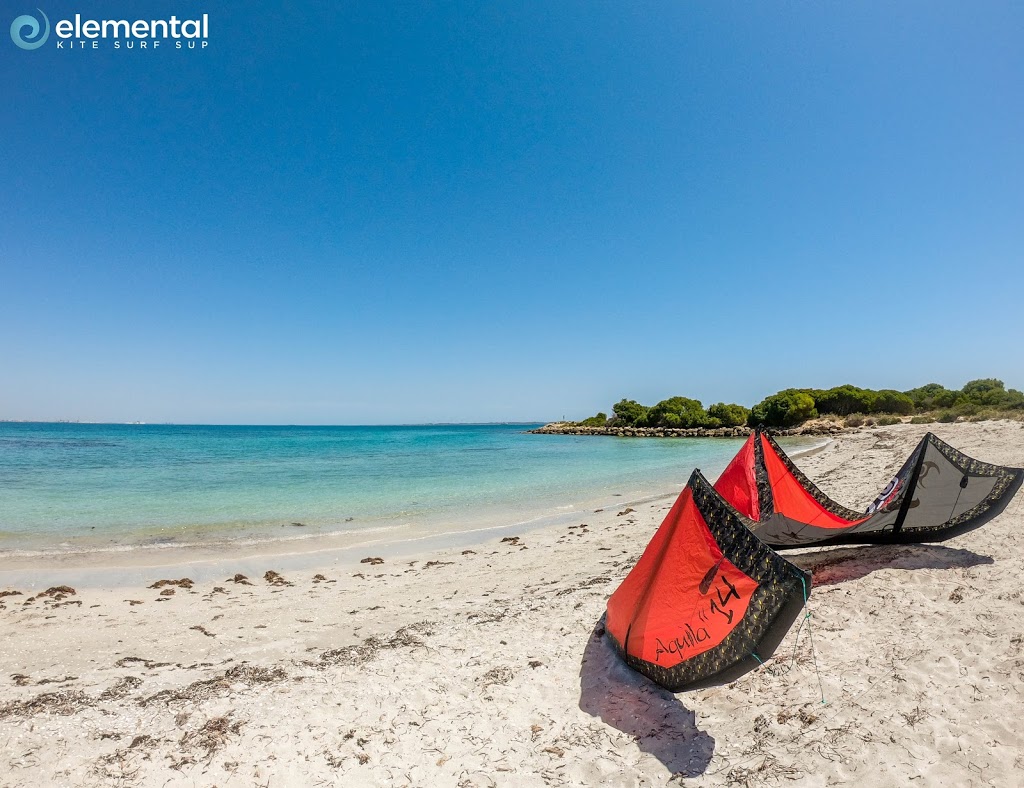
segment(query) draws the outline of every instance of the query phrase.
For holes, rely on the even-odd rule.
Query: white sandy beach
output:
[[[768,665],[727,686],[673,696],[622,665],[597,633],[607,597],[630,569],[671,503],[671,498],[587,514],[573,523],[417,555],[383,551],[342,559],[327,552],[276,563],[273,555],[217,564],[218,576],[189,573],[189,567],[150,567],[121,584],[39,593],[62,584],[52,570],[33,588],[31,568],[0,573],[0,577],[0,786],[83,785],[208,786],[407,785],[415,786],[686,785],[1017,785],[1024,773],[1024,737],[1017,718],[1024,703],[1024,496],[1022,492],[1004,514],[980,529],[940,545],[830,548],[785,554],[815,574],[810,605],[814,651],[805,626],[797,642],[795,627]],[[830,496],[857,509],[868,505],[928,429],[974,458],[1024,467],[1024,423],[1003,422],[874,428],[846,435],[798,463]]]

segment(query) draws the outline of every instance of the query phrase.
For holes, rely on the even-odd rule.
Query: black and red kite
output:
[[[715,489],[741,514],[753,521],[752,529],[761,541],[774,548],[783,548],[858,543],[911,543],[943,541],[976,528],[1001,513],[1024,481],[1024,470],[980,462],[958,451],[930,433],[924,437],[896,475],[865,512],[855,512],[832,500],[807,478],[769,435],[755,430],[715,484]]]
[[[698,470],[694,473],[637,563],[608,601],[605,630],[627,664],[672,691],[731,681],[770,657],[799,613],[811,590],[811,575],[783,559],[754,536],[748,523],[720,496]]]

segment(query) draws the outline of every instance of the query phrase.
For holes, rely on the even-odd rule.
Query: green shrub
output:
[[[823,414],[832,413],[842,416],[858,413],[868,413],[873,412],[875,403],[875,392],[848,384],[825,390],[814,390],[813,403],[818,412]]]
[[[593,416],[577,423],[581,426],[596,427],[602,427],[606,425],[608,421],[607,414],[600,412]]]
[[[963,387],[955,403],[957,407],[968,404],[984,407],[1002,409],[1019,409],[1024,408],[1024,393],[1014,389],[1005,389],[1003,382],[994,378],[992,379],[981,379],[970,381]]]
[[[946,410],[941,412],[937,415],[935,420],[940,423],[952,423],[957,420],[958,414],[951,410]]]
[[[1007,394],[1002,380],[993,379],[979,379],[970,381],[962,388],[958,402],[968,402],[976,405],[999,406],[1004,403]]]
[[[785,427],[794,426],[818,415],[813,397],[803,391],[792,389],[788,389],[766,398],[752,409],[747,421],[749,426]]]
[[[622,399],[617,404],[613,406],[614,423],[625,426],[639,426],[646,422],[648,414],[648,408],[633,400]]]
[[[646,426],[657,427],[661,426],[668,427],[690,428],[711,426],[712,422],[708,414],[704,409],[700,401],[680,396],[676,396],[659,402],[649,410],[646,421]]]
[[[848,427],[861,427],[865,422],[865,418],[863,414],[857,413],[847,415],[844,421],[844,425]]]
[[[918,410],[931,410],[951,407],[960,392],[952,391],[937,383],[930,383],[923,386],[905,392]]]
[[[878,413],[908,415],[914,412],[915,406],[914,401],[906,394],[893,390],[880,390],[875,393],[872,412]]]
[[[708,407],[707,414],[711,420],[717,420],[719,426],[724,426],[728,427],[745,425],[750,414],[750,410],[741,405],[734,404],[717,403]]]
[[[913,424],[927,424],[934,423],[935,417],[931,415],[918,415],[911,418],[910,423]]]
[[[877,418],[876,423],[880,426],[890,426],[901,423],[901,419],[899,417],[891,415],[882,415]]]

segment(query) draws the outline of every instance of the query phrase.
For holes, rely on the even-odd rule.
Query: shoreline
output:
[[[34,588],[65,584],[94,587],[131,585],[159,570],[172,573],[187,569],[204,580],[222,574],[229,565],[254,566],[273,561],[290,570],[310,570],[350,563],[367,551],[395,557],[411,558],[432,552],[477,546],[493,536],[515,537],[539,530],[559,527],[570,521],[617,507],[630,508],[675,498],[684,482],[677,487],[664,488],[634,497],[606,493],[556,511],[517,520],[513,511],[507,511],[501,521],[482,524],[470,519],[424,527],[406,524],[387,525],[368,529],[297,535],[272,539],[129,545],[89,550],[54,550],[12,551],[0,555],[0,585],[22,583]],[[792,457],[809,457],[825,449],[833,442],[830,438],[812,446],[794,449]],[[680,467],[679,476],[684,480],[692,469]]]
[[[9,431],[0,437],[0,565],[9,557],[135,549],[158,552],[184,545],[217,551],[227,546],[278,541],[302,541],[322,534],[330,546],[380,538],[375,532],[418,535],[451,529],[512,524],[587,505],[618,492],[632,498],[674,487],[682,471],[694,465],[722,466],[733,450],[729,441],[701,441],[674,445],[601,443],[572,438],[545,440],[524,433],[524,426],[483,428],[359,429],[308,431],[162,428],[157,434],[137,435],[138,430],[97,429],[92,433],[69,425],[68,434],[40,427],[32,437]]]
[[[130,585],[159,572],[174,574],[189,570],[203,581],[218,576],[236,566],[251,567],[272,564],[276,567],[307,572],[350,564],[356,567],[365,553],[397,559],[406,559],[480,545],[493,538],[522,536],[538,530],[549,530],[596,513],[661,502],[679,495],[678,490],[619,500],[596,509],[575,509],[528,520],[394,538],[366,539],[342,546],[329,544],[336,536],[318,535],[290,540],[271,540],[259,543],[219,543],[215,545],[177,545],[144,552],[137,549],[72,553],[40,553],[29,556],[8,556],[0,570],[0,591],[6,585],[15,585],[18,578],[33,588],[76,581],[93,588]],[[342,536],[358,536],[367,532],[349,532]],[[300,544],[306,549],[293,549]]]

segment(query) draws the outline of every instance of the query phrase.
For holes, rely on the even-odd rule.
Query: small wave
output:
[[[130,553],[140,551],[171,551],[179,549],[218,549],[240,547],[249,547],[270,544],[308,541],[318,539],[333,539],[348,536],[361,536],[365,534],[380,534],[405,528],[409,523],[397,523],[390,525],[358,529],[319,531],[314,533],[275,537],[265,536],[260,537],[254,536],[242,538],[176,541],[172,538],[129,544],[120,544],[91,547],[76,546],[66,542],[56,545],[67,549],[0,549],[0,556],[12,558],[67,557]]]

